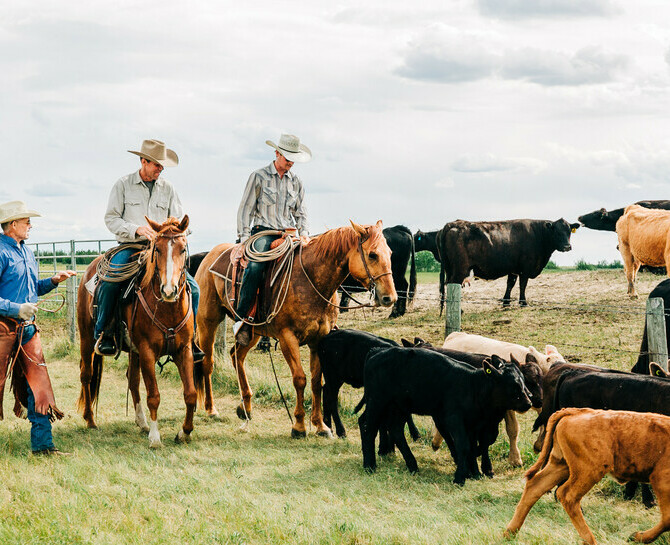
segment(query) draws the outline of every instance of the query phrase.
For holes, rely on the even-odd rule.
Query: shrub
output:
[[[561,268],[553,261],[551,260],[546,264],[545,269],[546,270],[558,270]]]

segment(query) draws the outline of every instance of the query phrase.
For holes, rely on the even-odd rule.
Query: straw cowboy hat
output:
[[[311,160],[312,156],[311,150],[305,145],[300,143],[300,140],[297,136],[288,134],[282,134],[278,145],[269,140],[266,140],[266,144],[274,148],[289,161],[296,162],[307,162]]]
[[[0,224],[9,222],[20,219],[32,217],[41,217],[41,214],[33,210],[28,209],[23,201],[12,201],[0,205]]]
[[[140,151],[136,151],[128,150],[129,152],[148,160],[159,164],[165,167],[170,167],[177,166],[179,161],[177,154],[172,150],[166,148],[164,142],[157,140],[150,139],[143,141]]]

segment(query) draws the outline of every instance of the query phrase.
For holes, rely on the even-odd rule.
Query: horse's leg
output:
[[[239,390],[242,400],[237,409],[237,417],[245,421],[251,418],[251,400],[253,393],[250,387],[246,373],[244,362],[247,354],[253,348],[260,338],[259,336],[255,336],[247,346],[241,346],[236,342],[230,351],[233,366],[237,373]]]
[[[146,346],[141,346],[139,355],[140,365],[147,393],[147,404],[149,411],[150,420],[149,425],[149,448],[157,448],[162,446],[160,435],[157,422],[157,413],[160,402],[160,395],[155,374],[156,354]]]
[[[96,428],[97,426],[95,422],[92,407],[92,402],[91,383],[93,375],[94,342],[92,336],[84,335],[81,336],[80,347],[80,376],[81,388],[78,403],[79,409],[83,411],[83,417],[86,422],[88,428]]]
[[[294,411],[295,421],[293,425],[291,433],[292,437],[306,437],[306,429],[304,419],[305,412],[304,407],[304,391],[306,384],[306,377],[300,361],[299,342],[293,333],[289,329],[284,329],[278,336],[282,352],[290,368],[292,374],[294,387],[296,391],[296,406]],[[318,421],[323,425],[321,414],[320,402],[321,386],[319,382],[319,405],[317,410]],[[319,368],[319,381],[321,376]]]
[[[183,386],[183,393],[186,406],[186,413],[184,422],[182,428],[175,438],[175,442],[190,442],[190,435],[193,429],[193,416],[195,411],[197,399],[193,376],[193,357],[190,338],[178,355],[175,362],[179,371]]]
[[[312,406],[311,419],[312,423],[316,428],[316,434],[320,436],[332,438],[332,433],[329,427],[324,424],[321,409],[322,387],[322,373],[316,345],[310,346],[310,365],[312,393]]]
[[[139,389],[140,377],[140,370],[139,353],[130,350],[129,355],[128,380],[128,385],[131,395],[135,412],[135,422],[140,429],[144,432],[149,432],[149,427],[141,402]]]
[[[205,355],[202,363],[195,364],[203,368],[195,374],[199,376],[197,387],[198,395],[201,401],[204,399],[204,403],[206,414],[211,417],[218,416],[219,413],[213,403],[212,382],[211,378],[213,370],[214,360],[214,348],[218,326],[220,322],[219,318],[213,320],[200,315],[206,311],[203,309],[198,315],[197,341],[198,345]]]

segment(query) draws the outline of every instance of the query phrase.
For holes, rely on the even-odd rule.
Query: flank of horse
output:
[[[234,345],[231,350],[232,364],[237,371],[242,400],[236,414],[242,419],[251,418],[251,391],[243,362],[247,354],[264,334],[278,339],[284,356],[290,368],[296,393],[295,421],[291,429],[294,437],[306,436],[304,401],[306,376],[301,364],[299,346],[309,345],[312,394],[312,407],[311,420],[318,435],[332,436],[330,429],[323,423],[321,408],[322,374],[317,351],[318,341],[332,330],[337,318],[336,291],[348,273],[368,288],[375,283],[376,304],[388,307],[395,303],[397,296],[391,274],[391,252],[382,233],[382,220],[373,225],[360,226],[352,222],[352,227],[337,228],[315,237],[306,245],[296,251],[290,282],[283,305],[270,323],[255,327],[252,341],[246,346]],[[209,272],[210,267],[219,259],[225,268],[229,262],[232,244],[222,244],[215,247],[203,261],[196,276],[201,293],[197,322],[198,344],[206,354],[201,369],[196,368],[196,382],[199,396],[204,402],[207,415],[219,414],[213,403],[211,379],[215,336],[218,325],[226,316],[234,317],[233,304],[226,293],[227,281]],[[275,285],[272,296],[274,300],[279,288]]]
[[[129,355],[128,382],[135,410],[135,422],[144,431],[149,433],[149,445],[152,449],[162,445],[157,422],[157,415],[160,399],[155,370],[156,363],[161,355],[170,355],[174,360],[182,380],[186,412],[185,420],[175,439],[178,442],[188,442],[193,428],[193,417],[197,400],[193,372],[193,359],[191,343],[194,327],[190,296],[185,275],[187,243],[185,233],[189,222],[187,215],[181,221],[171,217],[162,224],[146,219],[157,235],[145,252],[146,269],[140,283],[138,293],[121,310],[121,316],[127,327],[127,340],[130,345]],[[97,263],[102,258],[97,258],[87,268],[78,290],[78,322],[81,342],[80,379],[82,384],[78,405],[89,428],[97,428],[92,410],[97,404],[102,373],[102,356],[94,353],[92,298],[84,284],[95,274]],[[139,391],[140,371],[145,382],[150,420],[148,424],[141,404]],[[146,303],[139,304],[140,296]]]

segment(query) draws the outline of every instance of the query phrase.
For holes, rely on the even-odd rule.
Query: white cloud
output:
[[[621,9],[618,4],[612,0],[477,0],[477,4],[482,14],[495,17],[515,19],[520,18],[553,17],[610,16],[620,13]]]
[[[501,157],[490,153],[476,155],[474,154],[461,156],[453,162],[452,167],[453,171],[468,173],[520,172],[526,172],[532,174],[536,174],[545,169],[547,165],[544,161],[532,158]]]

